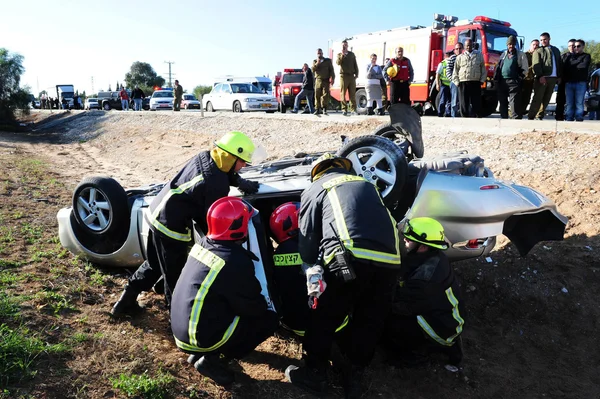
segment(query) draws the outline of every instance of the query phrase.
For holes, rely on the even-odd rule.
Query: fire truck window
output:
[[[480,50],[482,49],[482,37],[481,30],[477,29],[476,31],[475,29],[476,34],[475,36],[474,47],[475,49]]]
[[[471,38],[471,30],[462,30],[464,31],[460,31],[458,35],[458,41],[464,45],[464,44],[466,40]]]

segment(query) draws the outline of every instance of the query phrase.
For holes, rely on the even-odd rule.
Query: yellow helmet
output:
[[[435,248],[444,250],[448,249],[448,244],[444,238],[444,230],[442,225],[437,220],[427,217],[420,217],[405,221],[403,231],[404,237],[412,241],[416,242]]]
[[[238,131],[234,131],[226,133],[226,134],[214,143],[216,146],[229,153],[238,157],[249,164],[252,160],[252,157],[255,150],[255,146],[249,137],[243,133]]]
[[[386,71],[388,76],[391,78],[395,77],[397,74],[397,68],[394,64],[393,66],[388,67]]]
[[[331,153],[325,153],[312,162],[311,181],[317,180],[318,176],[328,169],[335,167],[343,168],[349,171],[352,169],[352,163],[349,159],[342,157],[335,156]]]

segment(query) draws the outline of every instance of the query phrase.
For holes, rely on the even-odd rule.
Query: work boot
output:
[[[235,380],[234,372],[230,370],[227,365],[228,361],[219,354],[207,354],[200,358],[194,365],[197,371],[206,377],[211,379],[220,386],[230,386]]]
[[[385,115],[385,111],[383,107],[382,108],[378,108],[378,113],[380,116],[384,116]]]
[[[316,368],[302,367],[291,365],[285,370],[285,375],[288,381],[294,385],[302,389],[315,395],[319,395],[325,393],[327,388],[327,383],[326,370],[320,370]]]
[[[345,109],[342,114],[342,116],[349,116],[349,114]]]
[[[143,311],[143,308],[138,304],[137,299],[139,292],[128,285],[126,285],[124,290],[116,304],[113,307],[111,311],[112,315],[117,317],[127,315],[134,315]]]
[[[361,397],[362,393],[362,383],[364,375],[364,367],[353,365],[348,367],[343,374],[343,384],[345,396],[346,399],[357,399]]]
[[[367,107],[367,115],[375,115],[374,110],[373,112],[373,107]]]
[[[462,339],[461,337],[451,346],[445,349],[445,353],[447,354],[449,364],[455,366],[459,366],[462,361],[463,356],[462,347]]]
[[[320,109],[317,108],[313,114],[314,115],[320,115],[321,113]]]
[[[323,109],[322,114],[327,116],[328,114],[326,109]]]

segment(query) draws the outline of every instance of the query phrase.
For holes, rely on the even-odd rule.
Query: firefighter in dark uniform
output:
[[[390,315],[387,320],[383,341],[390,363],[400,366],[410,366],[425,360],[428,353],[441,352],[447,354],[450,364],[457,366],[463,360],[460,339],[464,324],[462,304],[458,281],[444,251],[448,248],[442,225],[432,218],[420,217],[407,221],[404,226],[403,233],[408,253],[403,259],[400,279]]]
[[[330,88],[334,83],[335,77],[335,73],[331,59],[323,57],[323,51],[319,48],[317,51],[318,58],[313,61],[313,64],[311,69],[315,78],[315,110],[314,114],[317,115],[322,114],[327,115],[327,108],[329,100]]]
[[[385,81],[390,82],[390,100],[391,104],[400,103],[404,103],[410,106],[411,105],[410,94],[410,85],[414,78],[414,71],[410,59],[403,56],[403,48],[399,46],[396,50],[396,57],[389,60],[385,65],[383,69]]]
[[[230,360],[243,358],[253,351],[257,346],[274,333],[278,325],[277,313],[268,309],[265,297],[261,293],[261,286],[255,275],[253,260],[258,260],[255,255],[241,246],[248,236],[248,224],[254,209],[238,197],[224,197],[213,203],[208,212],[208,234],[193,246],[174,292],[171,310],[171,324],[176,346],[190,355],[188,359],[200,373],[221,385],[229,385],[234,382],[234,375],[227,365]]]
[[[204,233],[206,229],[206,212],[214,201],[227,195],[231,186],[236,186],[244,193],[257,193],[259,183],[245,180],[236,173],[251,161],[255,146],[247,136],[240,132],[229,132],[215,142],[215,147],[210,151],[204,151],[193,157],[171,181],[165,185],[151,204],[147,218],[150,229],[146,251],[148,258],[130,278],[118,302],[114,306],[111,313],[115,316],[133,314],[141,310],[136,299],[140,292],[150,290],[162,275],[164,279],[164,293],[169,307],[172,292],[187,258],[187,254],[192,241],[193,221]]]
[[[351,172],[352,163],[346,158],[335,157],[328,153],[315,161],[311,174],[312,183],[301,195],[299,250],[306,274],[308,294],[315,298],[303,342],[305,367],[289,366],[286,370],[287,379],[301,388],[317,394],[326,391],[328,358],[338,323],[346,314],[353,314],[344,334],[346,338],[340,344],[341,351],[349,362],[348,366],[343,368],[344,389],[347,397],[353,398],[361,396],[361,383],[365,368],[370,362],[377,343],[383,331],[385,319],[390,309],[400,263],[399,241],[396,223],[383,203],[376,186]]]
[[[299,231],[298,218],[300,202],[289,202],[281,205],[274,210],[270,217],[270,230],[275,240],[278,244],[274,254],[274,263],[275,267],[273,275],[276,291],[280,299],[280,304],[277,310],[280,316],[283,327],[302,337],[305,333],[307,323],[310,316],[310,309],[307,305],[308,301],[306,282],[306,278],[302,270],[302,262],[298,247],[298,235]],[[348,324],[348,316],[339,322],[336,331],[340,331]]]

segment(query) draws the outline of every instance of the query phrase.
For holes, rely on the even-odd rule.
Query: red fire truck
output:
[[[304,75],[302,69],[284,69],[283,73],[278,72],[273,82],[273,93],[279,104],[279,111],[284,114],[288,108],[293,108],[295,99],[297,95],[302,89],[302,83]],[[303,107],[306,103],[306,99],[302,99],[301,104]]]
[[[482,52],[488,71],[487,81],[482,85],[482,114],[486,116],[494,112],[497,106],[497,97],[493,79],[494,69],[500,55],[506,48],[506,38],[511,35],[518,36],[510,23],[483,16],[477,16],[471,20],[460,20],[456,17],[438,14],[434,14],[434,22],[432,27],[418,26],[410,26],[376,32],[357,35],[347,38],[349,50],[355,53],[360,70],[356,91],[357,112],[363,114],[367,113],[367,104],[365,87],[366,69],[370,62],[370,55],[374,53],[378,55],[378,62],[384,64],[386,59],[395,57],[395,47],[404,47],[404,56],[410,59],[414,70],[414,78],[411,88],[411,102],[423,104],[426,110],[436,101],[431,95],[431,86],[435,84],[435,73],[438,65],[444,58],[444,53],[452,50],[457,42],[464,43],[468,39],[472,39],[475,48]],[[335,64],[336,55],[342,50],[341,40],[333,42],[329,50],[329,57],[333,60],[336,73],[336,81],[330,93],[336,100],[340,101],[339,66]],[[522,48],[523,37],[519,41]]]

